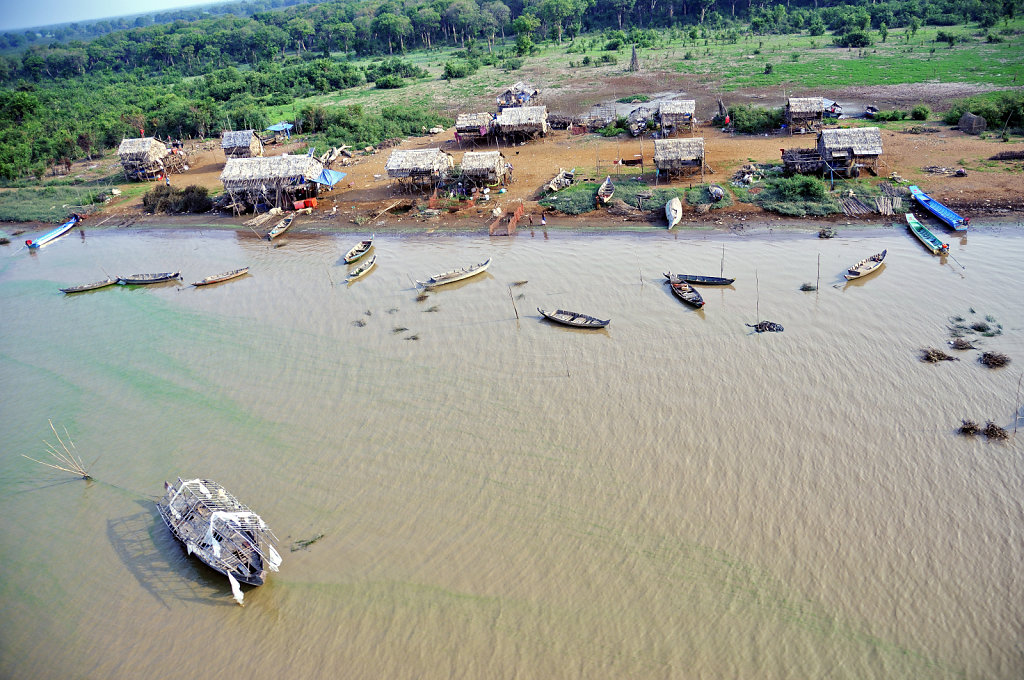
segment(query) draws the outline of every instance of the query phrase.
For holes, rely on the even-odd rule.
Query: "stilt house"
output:
[[[659,103],[658,116],[660,120],[662,130],[665,135],[673,134],[685,128],[692,132],[694,127],[695,100],[677,100]]]
[[[859,176],[859,167],[867,167],[877,173],[879,160],[883,150],[880,129],[876,127],[867,127],[863,128],[831,129],[822,130],[818,137],[817,150],[823,161],[835,171],[850,177]]]
[[[460,168],[465,182],[477,185],[493,185],[499,182],[504,182],[508,173],[508,165],[504,156],[498,151],[488,151],[486,152],[466,152],[463,157]]]
[[[263,144],[261,139],[255,131],[250,129],[238,131],[222,131],[221,147],[226,158],[243,158],[263,156]]]
[[[496,99],[499,112],[505,108],[530,106],[535,105],[539,95],[539,91],[535,89],[527,87],[523,82],[518,82],[513,85],[505,89]]]
[[[454,159],[452,155],[439,148],[431,148],[422,150],[395,150],[390,156],[385,167],[388,176],[398,181],[400,185],[410,188],[427,186],[432,187],[449,176],[454,168]]]
[[[181,149],[174,149],[174,153],[162,142],[153,137],[123,139],[119,147],[118,154],[127,179],[141,180],[155,180],[163,176],[167,173],[180,170],[185,165],[185,157]]]
[[[485,113],[459,114],[456,119],[455,128],[456,139],[461,145],[463,142],[474,143],[485,138],[490,134],[493,115],[489,113]]]
[[[823,98],[818,97],[810,98],[789,98],[786,105],[784,115],[785,121],[790,127],[791,132],[797,128],[810,128],[820,127],[823,121],[825,107]]]
[[[702,179],[704,175],[705,141],[703,137],[698,138],[670,139],[659,139],[654,141],[654,163],[658,173],[670,176],[679,174],[700,172]]]
[[[503,109],[498,115],[494,123],[494,127],[498,133],[509,142],[530,139],[538,135],[542,137],[546,135],[548,129],[547,116],[547,110],[545,106],[525,106]]]
[[[286,155],[249,158],[229,158],[220,177],[226,192],[232,199],[238,213],[260,204],[288,209],[294,201],[317,196],[320,185],[317,180],[323,175],[324,168],[318,160],[307,155]]]

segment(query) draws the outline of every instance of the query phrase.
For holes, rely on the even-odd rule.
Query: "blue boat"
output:
[[[940,220],[946,224],[951,228],[958,231],[967,230],[969,223],[969,218],[964,218],[951,209],[932,198],[921,190],[916,186],[910,186],[909,189],[913,198],[923,207]]]
[[[71,218],[65,223],[36,240],[29,239],[25,242],[27,247],[31,249],[37,249],[58,238],[73,228],[82,218],[78,214],[73,214]]]

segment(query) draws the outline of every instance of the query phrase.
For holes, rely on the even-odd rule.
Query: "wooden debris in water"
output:
[[[64,428],[67,444],[61,438],[54,427],[52,421],[48,421],[50,426],[60,445],[61,449],[44,440],[49,454],[57,463],[49,463],[37,460],[23,454],[28,459],[50,468],[70,473],[87,480],[92,479],[83,462],[72,450],[75,446],[66,428]],[[71,449],[66,445],[70,444]]]
[[[1007,431],[990,420],[988,420],[983,431],[987,438],[998,440],[1005,440],[1009,437]]]
[[[754,325],[746,324],[749,327],[754,328],[756,333],[769,332],[781,332],[784,330],[783,326],[774,322],[766,321],[761,321]]]
[[[402,333],[410,329],[404,327],[396,327],[392,329],[392,334],[397,334]]]
[[[818,233],[818,237],[822,239],[829,239],[835,237],[837,233],[836,229],[832,227],[827,227],[822,229]]]
[[[373,314],[372,310],[366,310],[364,313],[364,315],[368,317],[373,315],[371,314]]]
[[[1006,355],[994,352],[984,352],[979,359],[980,363],[991,368],[995,368],[1004,366],[1010,362],[1010,358]]]
[[[961,426],[958,430],[958,434],[966,436],[974,436],[980,432],[980,427],[975,421],[968,419],[964,419]]]
[[[526,284],[529,282],[526,280],[519,280],[521,281],[516,281],[511,284],[513,286],[521,286]]]
[[[922,352],[921,361],[929,363],[936,363],[940,361],[955,361],[960,359],[947,354],[941,350],[933,348],[925,348],[920,351]]]
[[[804,283],[800,285],[800,290],[806,292],[817,291],[817,286],[813,284],[809,283]]]
[[[311,545],[315,543],[325,536],[321,533],[309,539],[303,539],[295,541],[289,549],[293,552],[300,550],[306,550]]]
[[[957,338],[949,342],[950,346],[954,349],[960,350],[975,349],[977,348],[971,342],[961,337],[957,337]]]
[[[0,245],[8,245],[10,242],[9,238],[5,237],[0,237]]]
[[[419,336],[414,334],[414,335],[406,337],[405,339],[408,340],[417,341],[420,339]]]
[[[415,298],[417,302],[421,302],[427,300],[429,296],[427,293],[424,292],[419,294]]]
[[[352,322],[352,325],[358,327],[362,327],[366,326],[366,321],[361,319],[359,319]]]

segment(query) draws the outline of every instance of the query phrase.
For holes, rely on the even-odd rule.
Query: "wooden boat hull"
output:
[[[610,319],[606,320],[602,320],[592,316],[576,312],[558,309],[553,313],[537,307],[537,311],[545,318],[553,322],[563,325],[575,328],[597,329],[604,328],[610,323]]]
[[[943,204],[937,201],[924,192],[918,186],[910,186],[909,189],[913,198],[924,208],[941,221],[954,230],[961,231],[968,229],[969,220],[962,217],[957,213]]]
[[[375,266],[376,260],[376,255],[374,255],[363,264],[350,272],[347,277],[346,281],[350,283],[364,276]]]
[[[369,252],[373,244],[374,237],[372,235],[370,239],[363,240],[347,252],[343,259],[346,264],[353,264]]]
[[[294,219],[294,216],[288,216],[272,228],[266,235],[267,240],[272,240],[286,231],[291,225]]]
[[[180,272],[168,272],[170,273],[146,274],[138,274],[126,277],[120,277],[118,282],[123,285],[145,285],[175,280],[180,278]]]
[[[416,281],[420,286],[427,289],[434,288],[464,280],[483,273],[488,267],[491,262],[491,257],[483,262],[463,269],[450,271],[435,276],[425,281]]]
[[[28,239],[25,243],[28,248],[35,250],[55,240],[69,231],[81,221],[81,217],[75,213],[72,218],[60,226],[44,235],[36,240]]]
[[[704,306],[704,300],[698,291],[685,281],[676,276],[668,273],[666,277],[674,295],[683,302],[696,308],[700,308]]]
[[[240,277],[248,273],[250,267],[244,267],[242,268],[216,275],[212,275],[191,284],[196,287],[218,283]]]
[[[668,229],[671,229],[678,224],[682,216],[682,205],[680,200],[678,197],[674,197],[669,201],[667,202],[665,207],[666,217],[668,224]]]
[[[612,183],[610,176],[607,176],[598,189],[597,196],[598,201],[603,204],[607,204],[611,199],[614,193],[614,186]]]
[[[675,279],[693,285],[731,285],[736,280],[733,278],[717,277],[704,275],[676,274],[667,273],[663,275],[669,280]]]
[[[71,294],[95,290],[112,285],[118,282],[118,278],[111,278],[109,277],[102,281],[65,288],[61,288],[60,291],[66,294]]]
[[[716,184],[711,184],[708,189],[710,198],[716,202],[722,200],[724,197],[724,189],[720,186]]]
[[[905,215],[910,231],[934,254],[939,254],[948,252],[948,244],[945,244],[921,223],[916,218],[913,214],[908,213]]]
[[[882,252],[874,255],[859,262],[848,270],[844,275],[847,280],[862,278],[875,272],[880,268],[887,254],[887,250],[883,250]]]

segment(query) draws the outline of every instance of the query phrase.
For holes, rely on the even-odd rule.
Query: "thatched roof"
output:
[[[545,106],[527,106],[503,109],[497,116],[496,123],[500,128],[539,128],[546,131],[547,125],[547,110]]]
[[[222,135],[221,148],[249,147],[257,133],[253,130],[248,130],[232,131],[223,131]]]
[[[695,100],[673,100],[659,103],[659,115],[663,116],[667,114],[670,115],[686,115],[693,116],[695,109]]]
[[[421,150],[397,150],[392,152],[386,164],[385,169],[390,177],[405,177],[415,174],[429,174],[446,175],[454,165],[454,159],[452,155],[439,148],[432,148]]]
[[[813,97],[809,98],[788,98],[787,109],[792,113],[803,113],[807,114],[814,113],[823,113],[825,108],[823,98],[819,97]]]
[[[866,127],[864,128],[832,129],[821,130],[819,141],[819,147],[836,155],[836,152],[844,152],[852,149],[853,156],[861,156],[880,155],[882,151],[882,142],[879,127]]]
[[[457,131],[471,131],[478,130],[482,127],[489,127],[492,119],[492,114],[485,112],[480,113],[464,114],[459,114],[456,120],[455,127]]]
[[[253,182],[274,182],[284,181],[309,182],[320,176],[323,171],[323,165],[316,159],[306,155],[284,155],[279,156],[248,158],[228,158],[219,180],[227,186],[231,184],[245,184]]]
[[[655,148],[654,161],[656,165],[664,162],[681,161],[691,161],[703,158],[705,149],[704,138],[687,138],[683,139],[660,139],[654,141]]]
[[[504,170],[505,158],[499,151],[487,151],[483,152],[468,152],[464,154],[461,164],[461,169],[464,175],[480,175],[489,174],[493,172],[499,174]]]
[[[146,138],[123,139],[118,149],[118,153],[122,161],[126,160],[153,163],[161,159],[169,153],[166,145],[153,137],[145,137]]]

